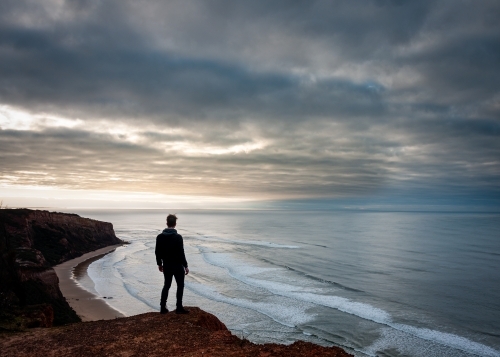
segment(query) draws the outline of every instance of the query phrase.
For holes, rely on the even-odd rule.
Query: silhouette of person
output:
[[[188,264],[185,256],[182,237],[175,228],[177,219],[176,215],[169,214],[166,220],[168,228],[164,229],[162,233],[157,236],[155,251],[156,259],[159,271],[164,273],[164,285],[161,293],[160,306],[160,314],[168,313],[167,304],[168,293],[172,282],[174,276],[177,286],[176,299],[176,308],[175,312],[179,314],[186,314],[190,312],[184,308],[182,303],[184,287],[184,278],[189,272]]]

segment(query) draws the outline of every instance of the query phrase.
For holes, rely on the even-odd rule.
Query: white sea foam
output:
[[[281,277],[286,275],[287,271],[282,268],[267,268],[245,265],[235,260],[228,254],[206,254],[208,261],[222,267],[226,268],[231,276],[247,284],[265,289],[275,294],[328,307],[336,309],[369,320],[379,323],[386,324],[391,321],[390,315],[383,310],[368,304],[352,301],[344,297],[320,294],[323,292],[332,292],[334,289],[325,286],[324,289],[315,288],[316,293],[312,292],[306,280],[296,281],[294,285],[275,281],[259,279],[263,272],[275,271],[274,276]]]
[[[307,287],[307,280],[299,278],[294,285],[272,280],[262,279],[264,274],[267,279],[271,275],[264,273],[274,272],[273,277],[283,277],[288,273],[285,269],[253,266],[246,264],[234,259],[230,254],[219,253],[215,254],[204,252],[203,255],[206,261],[221,268],[225,268],[232,277],[246,284],[268,290],[274,294],[335,309],[361,318],[385,325],[402,332],[416,337],[480,356],[495,357],[500,357],[500,352],[488,346],[457,335],[393,322],[389,313],[372,305],[358,302],[339,296],[325,294],[328,288],[320,289]]]
[[[291,327],[306,323],[314,319],[314,315],[304,312],[310,307],[305,304],[297,302],[293,305],[289,304],[276,303],[265,301],[254,301],[242,298],[229,297],[221,294],[211,287],[201,284],[193,282],[186,282],[185,286],[192,291],[200,295],[210,299],[257,311],[269,317],[280,324]]]
[[[438,343],[460,350],[480,356],[489,357],[500,357],[500,352],[490,347],[485,345],[454,334],[433,330],[426,328],[420,328],[403,324],[393,323],[389,323],[389,326],[417,337],[426,340]]]
[[[487,346],[473,342],[462,337],[451,334],[447,334],[446,343],[441,343],[437,341],[428,339],[422,343],[422,337],[389,327],[380,328],[380,337],[370,345],[359,351],[370,356],[379,356],[378,352],[390,349],[397,349],[399,353],[406,356],[421,357],[426,357],[430,355],[436,357],[441,357],[450,356],[450,344],[453,349],[453,357],[469,357],[473,356],[490,357],[497,357],[499,352]],[[444,334],[441,332],[429,330],[434,336],[435,333]],[[471,346],[470,342],[471,342],[480,346]],[[462,338],[464,341],[457,341]]]
[[[325,295],[325,293],[331,293],[336,290],[326,285],[321,288],[317,287],[318,283],[315,283],[316,287],[310,286],[309,280],[295,277],[294,284],[289,284],[274,280],[262,279],[265,272],[265,278],[278,277],[283,280],[287,275],[288,271],[282,268],[271,267],[261,267],[249,265],[236,260],[229,254],[220,253],[214,254],[206,252],[202,254],[208,263],[227,269],[228,273],[234,278],[246,284],[265,289],[274,294],[329,307],[369,320],[379,323],[388,324],[391,320],[389,314],[383,310],[365,303],[355,302],[340,296]]]
[[[150,274],[157,267],[148,263],[148,259],[144,260],[147,256],[147,252],[152,250],[142,242],[136,241],[132,244],[117,248],[114,252],[105,256],[101,259],[92,263],[87,270],[89,276],[94,283],[96,292],[102,297],[112,297],[112,300],[106,300],[107,303],[127,316],[155,310],[147,298],[148,290],[161,285],[162,278],[160,274]]]

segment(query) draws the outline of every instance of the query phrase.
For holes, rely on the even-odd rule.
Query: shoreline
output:
[[[96,295],[88,291],[79,285],[75,277],[81,277],[86,274],[86,270],[92,262],[113,251],[118,247],[122,246],[122,244],[118,244],[99,249],[85,254],[77,258],[65,262],[53,267],[59,279],[59,287],[63,295],[71,307],[84,322],[88,321],[107,320],[114,319],[120,317],[126,317],[121,312],[117,311]]]

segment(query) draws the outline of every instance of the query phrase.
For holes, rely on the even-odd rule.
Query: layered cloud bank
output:
[[[265,1],[53,1],[4,1],[0,6],[0,154],[1,167],[0,184],[4,187],[38,186],[80,190],[111,190],[183,195],[268,198],[363,197],[390,192],[400,194],[500,199],[500,28],[500,4],[496,1],[330,1],[269,2]]]

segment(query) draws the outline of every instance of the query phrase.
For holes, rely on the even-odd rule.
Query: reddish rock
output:
[[[244,356],[267,357],[317,357],[321,356],[340,357],[352,356],[338,347],[324,347],[300,341],[290,345],[268,344],[258,345],[234,336],[216,317],[193,306],[189,315],[177,315],[173,312],[163,315],[156,313],[148,313],[125,318],[80,323],[47,329],[38,329],[18,333],[0,334],[0,351],[2,356],[22,357],[35,356],[93,356],[146,356],[150,357],[159,356],[230,356],[239,357]]]

